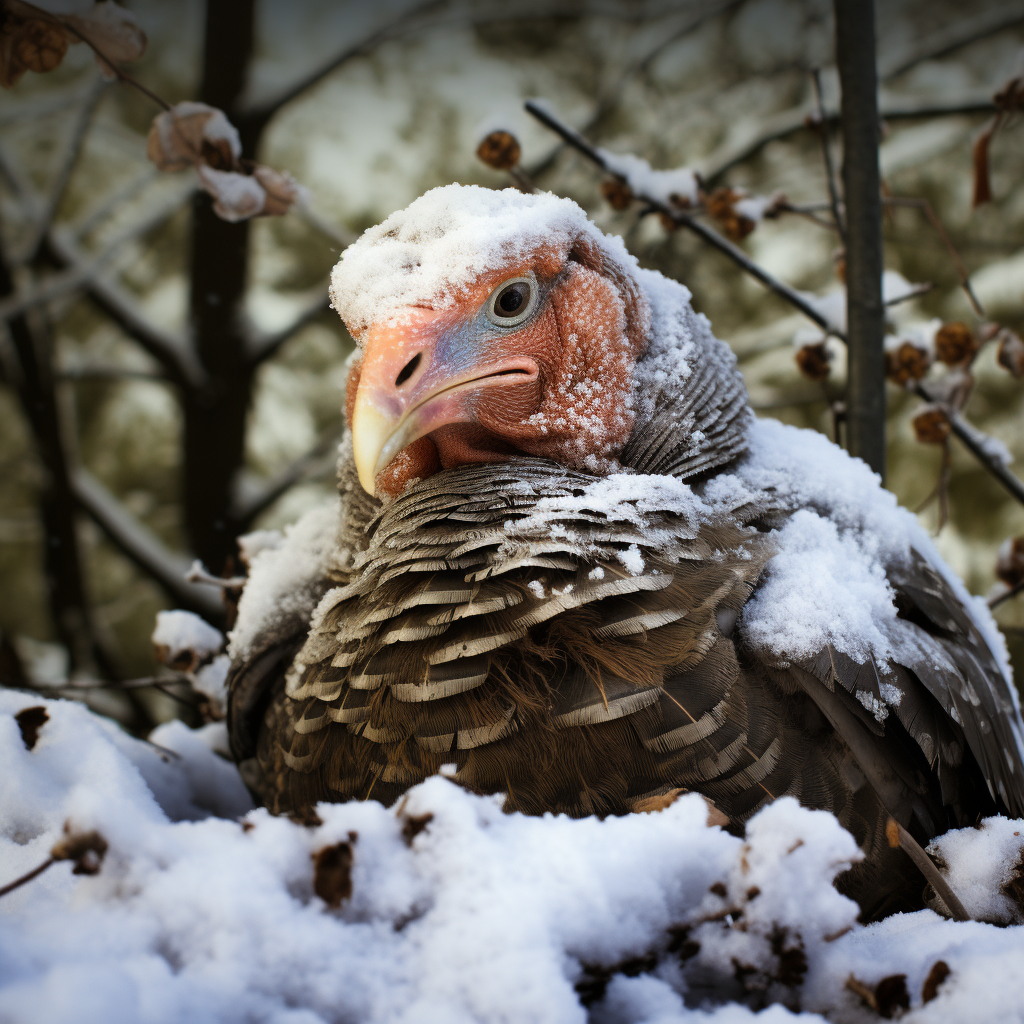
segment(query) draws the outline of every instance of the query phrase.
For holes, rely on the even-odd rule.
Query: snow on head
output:
[[[575,202],[549,193],[525,194],[513,189],[498,190],[454,184],[435,188],[369,230],[346,249],[331,275],[330,299],[352,333],[359,334],[371,323],[399,323],[404,309],[418,305],[444,309],[454,304],[462,292],[483,274],[500,267],[525,262],[541,246],[566,253],[581,235],[590,238],[626,273],[633,273],[637,263],[618,237],[604,235]]]

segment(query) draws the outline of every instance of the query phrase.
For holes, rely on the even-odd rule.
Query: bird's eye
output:
[[[525,321],[533,313],[537,303],[537,288],[535,280],[531,277],[514,278],[499,285],[490,296],[485,307],[487,318],[495,325],[507,328],[517,326]]]

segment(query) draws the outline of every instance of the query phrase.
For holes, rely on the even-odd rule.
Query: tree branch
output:
[[[147,575],[161,585],[178,606],[195,612],[212,621],[219,621],[223,615],[222,605],[206,588],[186,582],[185,577],[192,563],[192,558],[171,552],[156,535],[134,517],[109,490],[86,469],[80,468],[71,473],[70,482],[75,499],[97,524],[112,543]]]
[[[886,456],[885,440],[886,408],[882,279],[883,263],[881,217],[875,23],[874,0],[834,0],[836,51],[841,87],[843,158],[842,172],[847,224],[846,267],[848,359],[846,420],[849,452],[863,459],[884,481]]]
[[[282,345],[308,324],[329,308],[329,299],[326,286],[317,290],[313,299],[309,301],[288,325],[276,331],[265,332],[253,326],[247,345],[247,356],[250,366],[256,366],[274,356]]]
[[[148,318],[128,291],[114,281],[85,274],[83,283],[86,293],[112,320],[159,363],[176,384],[194,390],[200,389],[205,384],[205,375],[186,337],[160,328]],[[46,248],[57,264],[74,269],[85,269],[88,265],[88,259],[68,232],[53,228],[47,235]]]
[[[689,214],[642,192],[634,192],[635,197],[647,205],[649,209],[670,218],[674,223],[687,228],[725,255],[749,274],[782,297],[816,323],[827,333],[845,339],[844,335],[822,313],[794,288],[779,281],[747,256],[740,248],[713,229]],[[545,108],[532,101],[526,101],[525,108],[530,114],[597,165],[601,170],[624,182],[623,176],[611,171],[601,153],[580,134],[562,122]]]
[[[305,478],[316,473],[328,455],[334,460],[337,447],[344,433],[343,429],[326,435],[309,451],[295,460],[276,476],[245,498],[236,494],[236,507],[232,514],[233,521],[240,531],[248,530],[256,518],[286,492]]]

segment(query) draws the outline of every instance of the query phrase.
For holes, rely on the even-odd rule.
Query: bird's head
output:
[[[433,190],[367,232],[347,250],[332,274],[331,299],[361,349],[348,379],[347,410],[357,471],[364,489],[383,498],[397,496],[409,482],[466,463],[504,460],[518,453],[550,458],[574,468],[608,473],[634,427],[633,368],[647,348],[651,314],[632,258],[618,239],[602,235],[575,203],[558,197],[453,185]]]

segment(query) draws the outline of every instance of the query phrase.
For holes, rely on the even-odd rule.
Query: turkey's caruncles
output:
[[[691,308],[687,289],[637,265],[618,239],[603,235],[571,200],[450,185],[430,192],[368,232],[345,252],[332,277],[331,300],[360,346],[347,383],[350,433],[341,451],[337,515],[300,522],[283,548],[255,556],[232,639],[229,720],[233,750],[253,793],[274,812],[307,815],[317,802],[372,798],[387,803],[444,766],[470,790],[505,794],[505,807],[529,813],[624,814],[680,789],[702,792],[736,827],[784,793],[834,812],[867,854],[840,882],[869,917],[921,905],[924,881],[905,853],[888,843],[885,826],[893,817],[920,842],[993,813],[1024,814],[1024,733],[1002,641],[989,615],[940,561],[926,535],[865,468],[820,436],[754,420],[732,355]]]

